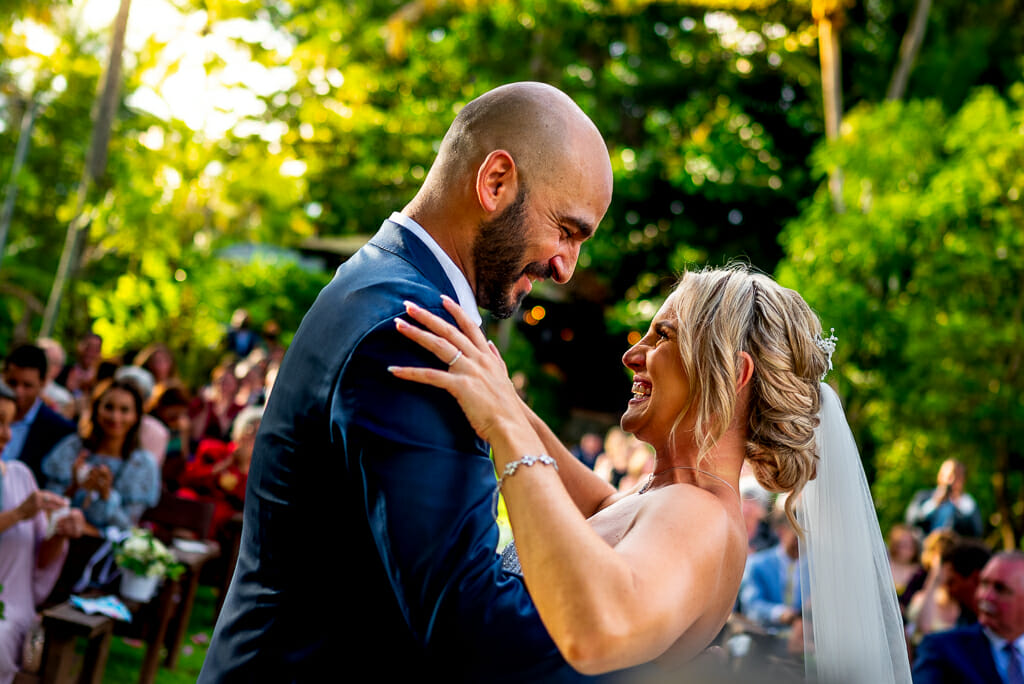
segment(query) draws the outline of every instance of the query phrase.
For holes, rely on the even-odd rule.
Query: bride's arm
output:
[[[628,535],[611,545],[592,530],[554,467],[537,463],[528,467],[520,465],[513,475],[504,478],[502,486],[527,588],[552,639],[571,666],[585,673],[606,672],[646,662],[660,655],[703,616],[720,594],[725,544],[730,528],[724,509],[711,494],[694,488],[686,494],[654,491],[632,521]],[[525,411],[509,411],[509,392],[514,392],[500,359],[491,351],[481,333],[455,304],[444,304],[462,326],[463,334],[419,307],[408,307],[409,315],[437,334],[432,334],[401,320],[397,323],[399,330],[447,362],[461,349],[464,356],[447,371],[428,368],[392,368],[396,376],[441,387],[456,397],[477,433],[491,443],[499,472],[522,457],[544,453],[549,446],[536,431]],[[571,475],[576,468],[556,449]]]
[[[521,407],[531,427],[542,443],[544,452],[554,458],[558,464],[558,472],[565,488],[584,517],[588,518],[615,500],[618,491],[606,480],[575,458],[543,420],[532,411],[525,403],[521,401]]]

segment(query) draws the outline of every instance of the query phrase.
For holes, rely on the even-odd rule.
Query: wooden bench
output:
[[[81,683],[98,684],[102,682],[111,640],[114,620],[104,615],[88,615],[80,611],[68,602],[64,602],[42,612],[45,637],[43,664],[37,680],[47,684],[62,684],[76,681]],[[84,638],[87,642],[79,676],[74,678],[74,667],[76,659],[75,645],[78,638]]]

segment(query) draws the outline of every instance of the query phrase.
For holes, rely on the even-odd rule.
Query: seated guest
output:
[[[249,468],[256,435],[263,413],[263,408],[253,406],[242,410],[235,420],[231,442],[227,443],[211,439],[203,440],[199,445],[194,459],[186,465],[181,477],[182,488],[177,491],[179,496],[215,502],[215,507],[211,536],[218,538],[222,526],[235,515],[242,512]]]
[[[58,578],[67,549],[67,538],[82,535],[84,524],[80,511],[73,511],[55,521],[52,533],[49,528],[51,515],[67,506],[67,499],[51,492],[39,491],[31,472],[26,465],[18,461],[0,462],[0,600],[3,606],[3,618],[0,622],[0,684],[9,684],[20,669],[23,640],[36,617],[37,605],[45,599]],[[6,445],[11,433],[10,427],[16,412],[16,394],[0,380],[0,448]]]
[[[238,388],[234,364],[226,363],[215,367],[211,373],[211,381],[193,401],[189,411],[193,442],[197,442],[205,438],[211,438],[223,441],[230,441],[232,422],[242,407],[235,398]]]
[[[241,406],[262,405],[265,401],[264,391],[265,387],[265,375],[267,367],[267,361],[266,352],[258,346],[249,356],[235,364],[235,374],[237,385],[235,396],[235,402]]]
[[[622,479],[628,474],[629,456],[636,438],[614,425],[606,433],[603,452],[596,460],[593,470],[617,489],[620,487]]]
[[[956,625],[964,626],[977,622],[977,590],[981,572],[991,557],[992,551],[982,541],[971,539],[961,539],[941,555],[946,585],[948,593],[959,603],[961,609]]]
[[[167,346],[161,343],[153,343],[142,349],[133,360],[133,364],[147,370],[152,376],[155,388],[159,389],[177,380],[177,374],[176,365],[173,354]]]
[[[772,529],[779,541],[776,545],[749,556],[744,572],[739,593],[740,606],[744,616],[767,631],[789,636],[802,620],[800,588],[799,539],[782,506],[777,502],[770,516]]]
[[[572,448],[571,453],[581,462],[589,468],[593,469],[596,461],[604,450],[604,441],[600,435],[592,432],[588,432],[582,435],[578,443]]]
[[[66,388],[76,399],[76,405],[75,418],[87,412],[88,399],[93,389],[100,379],[100,369],[102,362],[102,338],[97,334],[91,331],[83,335],[76,346],[76,353],[75,360],[64,367],[57,378],[57,382]]]
[[[170,430],[157,418],[144,412],[141,417],[138,436],[140,448],[149,452],[156,462],[158,467],[162,468],[170,438]],[[114,378],[121,380],[127,380],[135,384],[142,398],[144,407],[151,397],[154,389],[154,383],[152,375],[146,370],[139,366],[122,366],[115,371]]]
[[[647,478],[654,470],[655,456],[653,448],[649,445],[634,438],[628,447],[627,468],[625,475],[620,479],[618,487],[620,491],[628,491]]]
[[[66,356],[63,348],[60,343],[51,338],[40,338],[37,342],[37,346],[44,350],[48,363],[46,380],[42,393],[42,400],[57,412],[70,420],[74,418],[76,409],[74,397],[68,390],[57,382],[57,378],[60,374],[66,361]]]
[[[991,555],[991,551],[979,541],[969,539],[955,538],[940,551],[937,570],[933,564],[924,586],[911,601],[906,614],[913,641],[917,642],[927,634],[976,623],[976,591],[981,571]]]
[[[897,595],[901,600],[911,582],[923,569],[920,560],[921,547],[915,530],[908,525],[896,524],[890,529],[888,537],[888,548],[889,560]]]
[[[937,566],[941,563],[941,554],[944,549],[952,545],[959,537],[949,529],[940,529],[929,534],[922,540],[920,557],[921,569],[915,576],[911,578],[903,592],[898,598],[905,618],[909,606],[914,596],[925,586],[933,567],[938,572]]]
[[[11,436],[0,457],[3,461],[20,460],[31,470],[37,482],[44,482],[41,466],[42,459],[63,438],[75,432],[75,424],[52,409],[43,402],[41,395],[48,373],[48,361],[44,350],[34,345],[22,345],[13,350],[5,361],[4,380],[17,396],[17,410],[11,428]]]
[[[927,534],[936,529],[950,529],[963,537],[980,537],[983,531],[982,518],[976,502],[972,496],[965,491],[966,477],[966,468],[962,462],[951,458],[942,463],[937,475],[937,486],[933,489],[920,491],[915,495],[906,511],[906,522],[921,529],[923,533]]]
[[[759,484],[753,475],[741,471],[741,476],[739,482],[739,488],[741,499],[741,507],[747,531],[748,545],[748,555],[761,551],[777,544],[778,540],[772,528],[768,513],[771,509],[770,493]]]
[[[186,390],[180,383],[173,382],[158,389],[147,405],[147,413],[161,422],[170,434],[162,470],[162,477],[164,488],[169,491],[175,491],[179,485],[179,477],[185,466],[192,456],[191,430],[188,412],[191,400]]]
[[[976,596],[979,623],[926,636],[917,649],[913,669],[913,684],[968,684],[997,683],[1018,684],[1024,680],[1024,568],[1024,553],[1017,551],[1005,551],[994,554],[981,571]]]
[[[42,468],[47,480],[47,488],[69,498],[73,506],[82,509],[88,522],[101,529],[111,526],[124,529],[137,525],[144,511],[158,502],[161,490],[160,472],[152,455],[138,446],[138,433],[143,409],[141,396],[134,383],[126,380],[109,379],[99,384],[94,391],[89,417],[83,428],[83,436],[71,435],[62,440],[43,460]]]

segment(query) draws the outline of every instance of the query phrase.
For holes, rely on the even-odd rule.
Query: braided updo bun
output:
[[[820,320],[798,293],[736,263],[727,267],[685,272],[672,296],[680,332],[678,338],[683,365],[691,386],[690,404],[685,412],[695,414],[695,436],[702,460],[732,423],[738,405],[739,352],[747,352],[753,360],[754,370],[750,383],[747,425],[746,456],[759,483],[771,492],[787,492],[785,510],[797,530],[793,509],[795,497],[815,474],[816,448],[814,430],[817,426],[820,403],[819,384],[829,365],[828,355],[814,343],[821,332]]]

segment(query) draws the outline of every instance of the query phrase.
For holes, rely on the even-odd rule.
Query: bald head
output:
[[[488,154],[495,150],[506,150],[515,162],[521,182],[528,184],[563,181],[565,172],[587,166],[601,170],[601,161],[608,165],[607,148],[596,126],[570,97],[553,86],[537,82],[519,82],[498,87],[474,99],[461,110],[445,135],[437,157],[425,184],[449,195],[454,186],[465,186],[466,181],[471,181]]]

